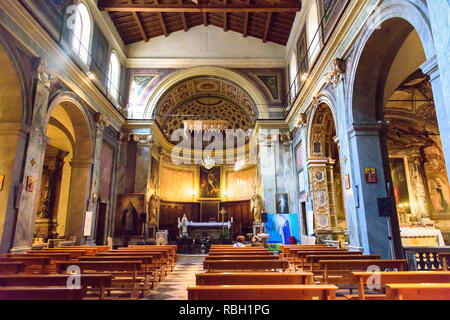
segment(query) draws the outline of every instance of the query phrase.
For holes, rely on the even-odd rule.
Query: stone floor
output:
[[[187,300],[187,287],[195,284],[195,274],[203,272],[203,266],[204,256],[191,256],[178,255],[178,259],[174,271],[170,272],[166,279],[159,284],[144,300]]]

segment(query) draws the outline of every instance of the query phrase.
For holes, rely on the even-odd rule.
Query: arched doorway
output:
[[[343,178],[341,173],[340,158],[334,116],[329,106],[321,102],[311,115],[309,144],[308,155],[308,165],[313,199],[314,223],[314,229],[316,234],[320,240],[333,240],[346,241],[345,236],[346,227],[344,200],[343,195]]]
[[[397,212],[395,189],[391,173],[390,151],[388,141],[392,139],[389,119],[396,116],[389,113],[389,101],[396,90],[416,71],[424,66],[434,55],[434,48],[430,30],[423,14],[408,1],[397,1],[389,4],[382,5],[367,23],[356,45],[352,59],[353,63],[348,73],[349,94],[348,98],[351,106],[348,110],[347,121],[350,126],[350,144],[355,183],[361,191],[354,197],[357,204],[356,214],[359,220],[359,235],[366,252],[379,253],[386,257],[392,256],[403,257],[403,252],[400,231],[400,224]],[[379,201],[391,198],[392,213],[386,219],[386,212],[379,211]],[[393,165],[402,167],[402,160]],[[438,114],[440,109],[436,107]]]
[[[0,156],[0,236],[1,242],[0,251],[5,252],[10,249],[14,235],[16,213],[15,198],[16,192],[22,177],[21,169],[23,160],[23,156],[26,143],[26,120],[29,116],[27,109],[27,103],[26,94],[24,90],[24,80],[21,74],[20,68],[17,67],[16,58],[7,47],[3,47],[3,39],[2,37],[0,48],[0,63],[2,67],[0,74]]]
[[[88,204],[90,192],[90,182],[92,173],[94,148],[92,125],[90,120],[81,103],[75,95],[70,93],[62,93],[55,97],[50,104],[49,111],[46,118],[48,142],[45,152],[45,156],[40,198],[43,204],[47,196],[49,203],[45,206],[40,204],[36,213],[40,217],[44,219],[44,224],[49,222],[53,229],[47,230],[47,234],[35,234],[36,238],[49,238],[41,236],[62,237],[68,239],[75,237],[77,242],[81,241],[85,213],[88,208]],[[52,188],[46,190],[46,179],[54,179]],[[46,217],[45,210],[51,210]],[[38,232],[38,224],[34,230]]]

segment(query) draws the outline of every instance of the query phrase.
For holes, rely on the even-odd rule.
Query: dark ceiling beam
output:
[[[245,13],[244,22],[243,33],[243,37],[246,38],[248,34],[248,29],[249,13],[247,12]],[[250,0],[247,0],[247,5],[250,5]]]
[[[267,18],[266,23],[265,30],[263,38],[263,41],[264,43],[267,42],[268,33],[270,28],[270,25],[272,17],[272,12],[269,12]]]
[[[104,1],[99,4],[99,9],[102,10],[114,12],[141,12],[160,13],[164,12],[169,13],[178,13],[182,12],[187,13],[245,13],[260,12],[264,13],[271,12],[290,12],[294,13],[301,10],[301,3],[297,2],[289,5],[283,4],[269,5],[253,4],[238,4],[216,5],[205,5],[201,4],[197,5],[182,4],[168,5],[164,4],[160,5],[150,4],[128,4],[115,0],[113,1]]]
[[[150,41],[149,40],[143,28],[142,24],[140,20],[137,12],[132,12],[134,19],[135,20],[139,30],[141,34],[144,41],[146,42]]]
[[[182,22],[185,33],[186,32],[188,31],[188,27],[187,25],[185,13],[180,13],[180,15]],[[178,3],[179,5],[183,5],[183,0],[178,0]]]
[[[165,36],[166,37],[168,37],[168,34],[167,29],[165,24],[164,19],[162,15],[162,12],[158,12],[158,16],[161,26],[162,29]],[[155,0],[155,4],[158,5],[159,5],[159,4],[158,0]]]
[[[228,30],[228,22],[227,20],[228,16],[227,12],[224,12],[223,15],[224,17],[223,28],[226,33]],[[224,6],[227,6],[227,2],[229,2],[227,0],[223,0]]]

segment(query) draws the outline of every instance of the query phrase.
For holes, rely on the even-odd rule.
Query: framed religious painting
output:
[[[290,213],[289,204],[289,195],[287,194],[276,194],[275,198],[276,202],[276,213],[279,214],[288,214]]]
[[[201,166],[199,176],[199,196],[200,200],[220,200],[222,195],[221,190],[221,167],[217,166],[210,169],[207,169]]]
[[[145,204],[146,194],[119,194],[117,197],[116,213],[115,222],[115,237],[128,236],[135,236],[140,235],[142,230],[142,226],[140,222],[140,214],[141,214],[146,212]]]
[[[365,178],[366,184],[376,184],[378,183],[377,174],[377,170],[374,168],[365,168]]]

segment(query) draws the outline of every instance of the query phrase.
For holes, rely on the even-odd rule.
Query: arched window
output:
[[[88,64],[89,53],[90,47],[90,42],[92,30],[92,25],[90,15],[88,9],[84,3],[80,3],[77,7],[75,14],[75,22],[73,31],[72,44],[72,49],[85,64]]]
[[[289,67],[290,93],[289,91],[291,103],[294,100],[297,94],[298,88],[298,83],[297,76],[298,70],[297,65],[297,61],[295,53],[293,53],[290,60]]]
[[[309,12],[307,19],[308,45],[309,43],[309,60],[311,64],[313,63],[318,54],[320,50],[320,40],[319,23],[318,12],[316,2],[314,0]]]
[[[107,89],[110,96],[116,100],[118,99],[119,93],[120,70],[120,65],[119,60],[116,53],[112,51],[110,58],[108,75],[107,84]]]

